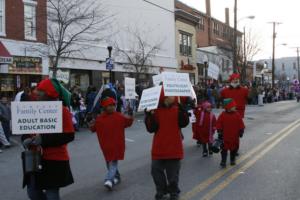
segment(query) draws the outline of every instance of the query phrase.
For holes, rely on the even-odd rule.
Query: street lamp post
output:
[[[278,22],[268,22],[273,24],[273,46],[272,61],[272,88],[276,87],[275,86],[275,48],[276,32],[276,25],[282,24]]]
[[[244,81],[246,81],[247,63],[247,57],[246,50],[247,52],[246,45],[246,28],[244,25],[243,30],[244,41],[243,48],[243,61],[242,76],[242,81],[246,82]],[[246,17],[245,17],[239,20],[239,21],[243,19],[251,19],[251,20],[255,18],[255,16],[248,16]]]
[[[111,47],[113,46],[109,46],[107,47],[109,54],[109,59],[111,59],[111,53],[113,48]],[[110,67],[109,72],[109,78],[111,84],[112,82],[112,70]]]
[[[234,41],[233,48],[233,70],[235,74],[237,71],[237,60],[236,55],[237,55],[236,51],[237,47],[237,0],[235,0],[234,7],[234,36],[233,43]]]

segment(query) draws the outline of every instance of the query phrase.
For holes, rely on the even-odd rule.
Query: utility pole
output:
[[[236,74],[237,70],[237,50],[236,52],[237,48],[237,0],[235,0],[234,7],[234,34],[233,38],[234,36],[233,43],[234,41],[233,48],[233,70]]]
[[[272,88],[274,88],[275,84],[275,42],[277,33],[276,32],[276,25],[282,24],[278,22],[269,22],[273,24],[273,46],[272,61]]]
[[[247,72],[246,74],[247,65],[246,50],[246,32],[245,28],[246,30],[245,25],[243,29],[244,33],[243,32],[244,36],[244,51],[243,49],[244,54],[243,57],[244,57],[243,61],[244,61],[242,75],[243,79],[242,78],[243,82],[247,83],[246,82],[246,76]]]
[[[298,82],[300,79],[300,69],[299,56],[299,47],[297,47],[297,63],[298,77]]]

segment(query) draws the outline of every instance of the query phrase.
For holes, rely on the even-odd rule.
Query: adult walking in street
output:
[[[38,84],[37,91],[37,101],[56,101],[61,100],[63,103],[62,118],[63,116],[63,133],[52,134],[30,135],[23,136],[23,144],[25,148],[35,150],[42,149],[42,159],[41,163],[42,167],[40,172],[27,174],[24,174],[24,186],[27,185],[27,189],[28,195],[31,200],[60,200],[59,189],[74,183],[69,161],[69,156],[67,148],[68,143],[74,140],[74,130],[71,113],[67,107],[70,105],[70,93],[55,79],[45,79]]]
[[[181,129],[187,126],[189,122],[188,113],[184,110],[180,104],[176,103],[175,97],[165,97],[162,90],[159,108],[152,111],[146,111],[145,124],[149,133],[154,133],[152,147],[152,161],[151,172],[156,188],[156,192],[155,199],[158,200],[164,199],[169,192],[170,196],[170,200],[175,200],[179,199],[180,190],[178,185],[179,181],[179,175],[181,163],[180,160],[183,159],[183,146],[182,142]]]
[[[236,107],[237,111],[241,116],[243,118],[244,118],[246,106],[248,99],[249,92],[247,88],[241,86],[240,83],[240,75],[235,73],[231,75],[229,79],[230,83],[230,86],[226,88],[221,91],[221,96],[222,100],[229,98],[231,98],[235,101],[237,105]]]
[[[108,171],[105,178],[104,185],[108,190],[112,190],[114,185],[118,184],[122,180],[118,168],[118,161],[124,160],[125,150],[125,129],[131,126],[133,122],[132,112],[131,111],[130,116],[126,116],[116,111],[116,102],[112,97],[107,97],[101,101],[101,105],[105,111],[97,117],[95,122],[91,126],[91,131],[96,132],[97,134],[99,143],[106,161]]]

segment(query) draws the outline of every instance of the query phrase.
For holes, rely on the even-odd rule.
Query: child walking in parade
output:
[[[212,112],[212,105],[208,102],[204,102],[201,106],[202,109],[197,108],[193,111],[196,117],[196,121],[193,125],[193,139],[194,139],[201,143],[203,148],[203,157],[206,157],[213,154],[211,148],[213,141],[213,136],[216,129],[216,118],[214,114]]]
[[[236,162],[235,164],[236,153],[239,148],[239,138],[242,137],[244,132],[245,126],[241,116],[240,115],[236,110],[236,103],[233,99],[227,98],[229,99],[224,99],[224,105],[225,111],[222,112],[218,118],[216,126],[217,129],[219,134],[218,136],[223,142],[222,148],[221,151],[221,161],[220,166],[223,168],[227,167],[226,166],[228,150],[230,153],[230,164],[235,166]]]
[[[180,190],[178,185],[180,168],[181,164],[180,160],[183,159],[183,148],[181,132],[180,130],[188,125],[189,121],[188,113],[184,110],[180,104],[176,103],[175,97],[165,97],[162,90],[160,104],[157,110],[145,111],[145,122],[148,133],[154,133],[152,147],[152,161],[151,172],[156,188],[156,192],[155,199],[158,200],[165,199],[169,193],[170,195],[170,200],[175,200],[179,199]]]
[[[120,183],[121,179],[120,174],[118,168],[118,160],[124,160],[125,148],[125,129],[131,126],[133,122],[132,112],[128,114],[132,116],[126,116],[116,111],[116,102],[112,97],[107,97],[101,101],[101,105],[105,111],[102,114],[98,115],[95,121],[91,126],[91,131],[96,132],[98,137],[99,143],[106,161],[108,170],[105,179],[104,185],[108,190],[112,190],[114,185]]]

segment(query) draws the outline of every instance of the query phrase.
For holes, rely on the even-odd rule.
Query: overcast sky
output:
[[[272,57],[272,38],[273,26],[267,22],[275,21],[283,23],[276,27],[277,36],[276,43],[276,58],[291,56],[292,57],[296,56],[296,50],[291,47],[295,47],[300,46],[300,0],[238,0],[238,26],[239,30],[243,30],[243,26],[250,30],[250,27],[257,37],[261,44],[260,46],[262,50],[254,59],[266,59]],[[211,0],[211,8],[213,17],[225,22],[225,8],[230,7],[230,14],[231,26],[233,26],[233,12],[234,0]],[[205,0],[180,0],[183,2],[201,11],[205,12]],[[255,19],[251,20],[243,18],[250,15],[254,15]],[[288,44],[286,46],[280,45],[284,43]]]

